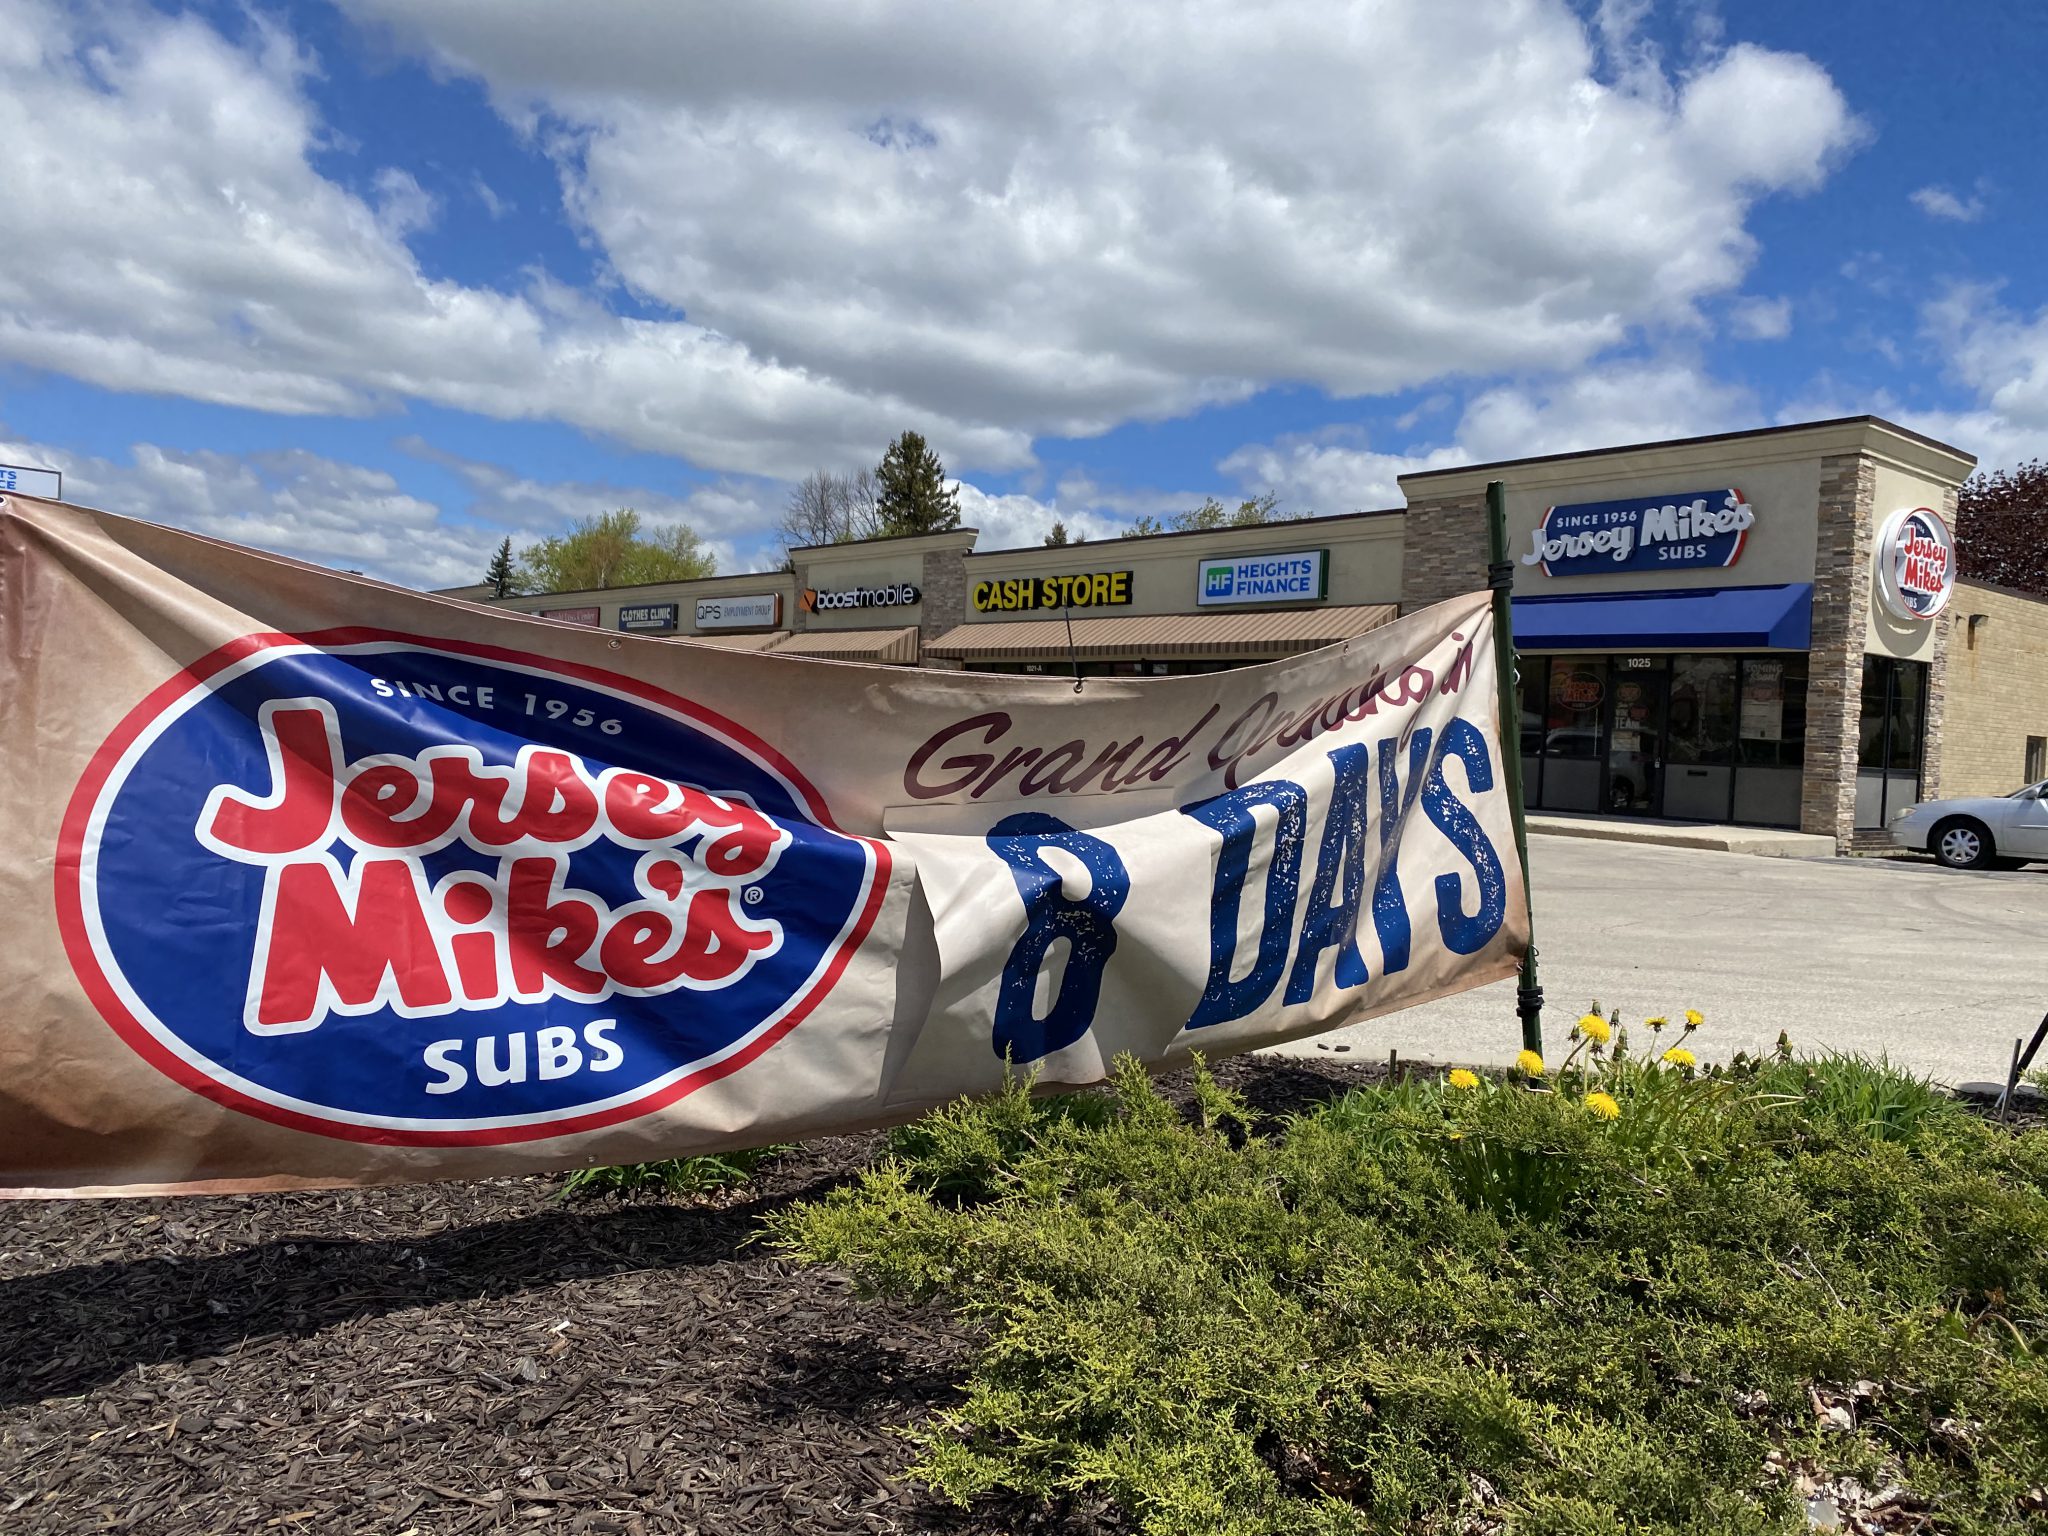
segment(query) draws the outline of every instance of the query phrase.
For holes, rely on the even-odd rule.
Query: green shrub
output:
[[[1034,1097],[1032,1079],[1009,1075],[1001,1092],[981,1101],[960,1101],[887,1133],[888,1153],[905,1167],[914,1188],[956,1204],[990,1197],[1023,1153],[1039,1145],[1046,1134],[1061,1127],[1100,1128],[1114,1118],[1115,1104],[1107,1095],[1086,1092]]]
[[[761,1165],[792,1149],[785,1144],[760,1148],[629,1165],[591,1168],[571,1172],[563,1181],[560,1192],[564,1200],[610,1195],[618,1198],[700,1196],[747,1182]]]
[[[1200,1071],[1195,1124],[1171,1110],[1133,1063],[1082,1107],[1029,1099],[1027,1084],[983,1105],[957,1105],[891,1139],[897,1149],[853,1184],[771,1219],[776,1239],[807,1260],[844,1265],[872,1290],[946,1298],[987,1331],[961,1405],[916,1427],[919,1476],[958,1501],[989,1492],[1112,1498],[1137,1529],[1180,1536],[1290,1532],[1805,1532],[1805,1478],[1847,1501],[1897,1487],[1893,1527],[1988,1535],[2042,1522],[2048,1499],[2048,1136],[2010,1134],[1921,1094],[1883,1064],[1761,1062],[1713,1072],[1624,1054],[1613,1029],[1538,1082],[1412,1082],[1360,1090],[1268,1133]]]

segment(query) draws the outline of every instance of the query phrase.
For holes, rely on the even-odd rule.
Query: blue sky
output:
[[[465,580],[507,534],[520,544],[619,503],[697,527],[728,571],[773,563],[778,515],[794,478],[872,463],[895,431],[915,426],[938,444],[989,547],[1037,540],[1052,519],[1103,536],[1139,515],[1272,489],[1292,511],[1339,512],[1394,503],[1405,469],[1874,410],[2008,465],[2048,444],[2048,237],[2037,81],[2048,76],[2048,21],[2026,0],[1953,6],[1404,0],[969,7],[933,0],[503,6],[491,0],[353,0],[201,5],[0,0],[0,460],[62,467],[71,498],[422,586]]]

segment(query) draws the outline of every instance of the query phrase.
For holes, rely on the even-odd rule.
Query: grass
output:
[[[961,1405],[913,1427],[921,1479],[960,1502],[994,1491],[1111,1501],[1135,1529],[1159,1533],[1797,1533],[1829,1508],[1845,1529],[1985,1533],[2048,1528],[2048,1135],[2001,1131],[1896,1068],[1849,1058],[1773,1059],[1703,1072],[1637,1053],[1617,1031],[1608,1045],[1580,1036],[1567,1064],[1538,1080],[1372,1087],[1280,1124],[1262,1124],[1201,1072],[1192,1124],[1126,1062],[1109,1092],[1033,1101],[1027,1084],[907,1127],[859,1182],[772,1218],[775,1239],[804,1259],[849,1267],[870,1291],[947,1300],[986,1329]]]
[[[629,1165],[589,1168],[570,1173],[563,1181],[560,1192],[564,1200],[609,1196],[619,1198],[676,1197],[701,1196],[748,1182],[760,1166],[791,1149],[786,1145],[775,1145],[762,1148]]]

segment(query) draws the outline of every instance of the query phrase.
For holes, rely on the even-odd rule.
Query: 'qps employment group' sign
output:
[[[1551,507],[1531,534],[1531,548],[1520,557],[1522,565],[1539,567],[1547,577],[1734,566],[1742,551],[1755,514],[1738,489],[1728,488]]]

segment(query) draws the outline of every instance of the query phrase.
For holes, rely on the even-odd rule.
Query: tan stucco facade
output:
[[[2038,761],[2048,758],[2048,597],[1967,582],[1959,585],[1952,607],[1948,673],[1949,696],[1940,747],[1942,792],[1948,796],[2002,795],[2048,772]],[[2036,763],[2029,763],[2029,743],[2038,743]]]
[[[977,606],[975,593],[986,584],[1129,571],[1129,601],[1093,610],[1138,616],[1198,613],[1202,567],[1218,560],[1326,551],[1326,590],[1313,602],[1347,606],[1399,603],[1401,590],[1403,514],[1398,509],[1240,528],[969,554],[966,562],[968,623],[1033,616],[1031,611]],[[1273,608],[1304,606],[1292,601],[1247,606]]]

